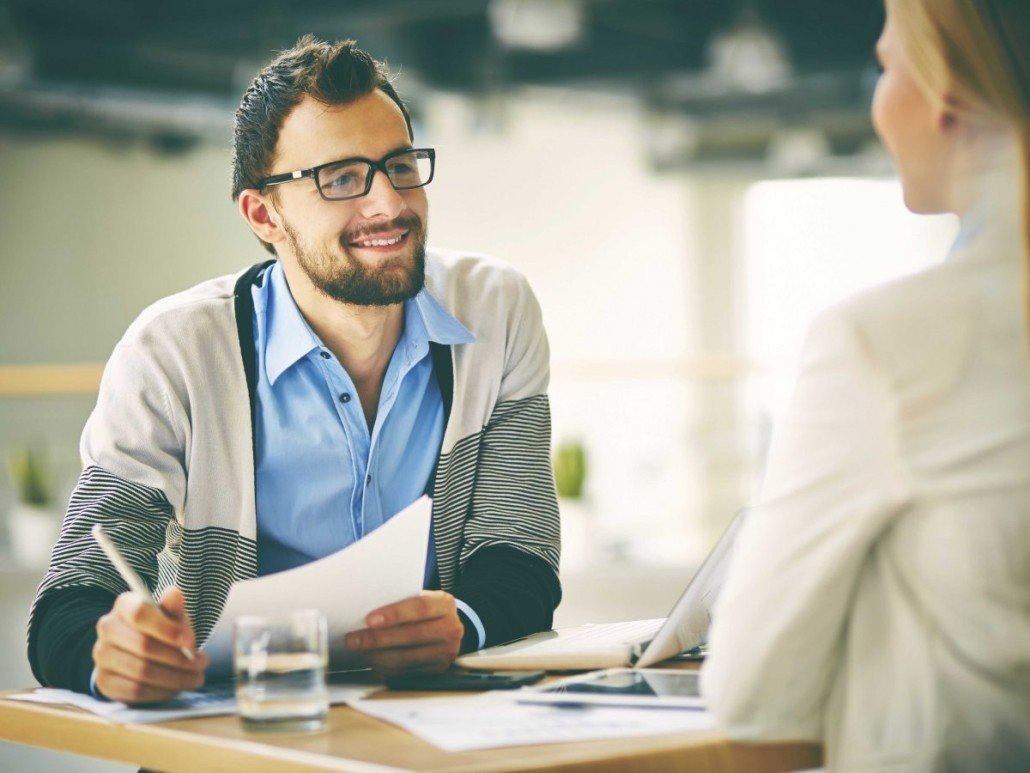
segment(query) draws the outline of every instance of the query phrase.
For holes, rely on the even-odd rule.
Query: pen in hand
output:
[[[114,543],[103,530],[100,524],[95,524],[90,532],[128,586],[130,590],[142,596],[146,604],[160,610],[161,608],[145,584],[125,559]],[[195,653],[183,645],[180,650],[184,657],[191,662],[195,660]]]

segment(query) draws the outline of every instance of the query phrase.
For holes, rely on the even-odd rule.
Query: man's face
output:
[[[275,187],[274,206],[282,218],[288,242],[276,246],[283,263],[295,262],[316,288],[335,300],[358,305],[387,305],[401,302],[416,295],[423,286],[428,203],[424,188],[396,191],[384,174],[377,170],[367,196],[343,201],[324,201],[312,180],[305,179]],[[404,117],[395,103],[379,89],[346,105],[327,106],[307,97],[287,116],[280,131],[273,168],[274,173],[303,169],[342,159],[360,157],[377,160],[395,150],[411,146]]]

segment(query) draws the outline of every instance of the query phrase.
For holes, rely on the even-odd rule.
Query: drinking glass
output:
[[[240,616],[234,623],[234,665],[236,676],[236,695],[240,715],[245,728],[254,730],[307,731],[325,728],[329,703],[326,676],[328,660],[328,644],[327,623],[324,614],[316,610],[300,610],[281,617]]]

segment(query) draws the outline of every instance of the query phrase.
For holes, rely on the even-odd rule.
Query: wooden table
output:
[[[710,731],[626,739],[516,747],[457,753],[444,752],[401,729],[344,706],[331,707],[327,730],[312,734],[257,734],[245,732],[236,716],[219,716],[144,725],[118,725],[76,708],[45,705],[3,699],[10,691],[0,694],[0,739],[172,772],[218,771],[353,771],[357,773],[405,770],[430,771],[592,770],[597,771],[776,771],[815,767],[821,764],[821,748],[810,744],[774,745],[734,745]],[[382,693],[382,699],[413,697],[413,693]]]

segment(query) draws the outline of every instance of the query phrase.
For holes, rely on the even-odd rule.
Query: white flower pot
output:
[[[12,551],[17,563],[27,567],[45,567],[49,564],[50,555],[60,533],[61,519],[58,513],[51,509],[18,502],[9,513],[9,526]]]

